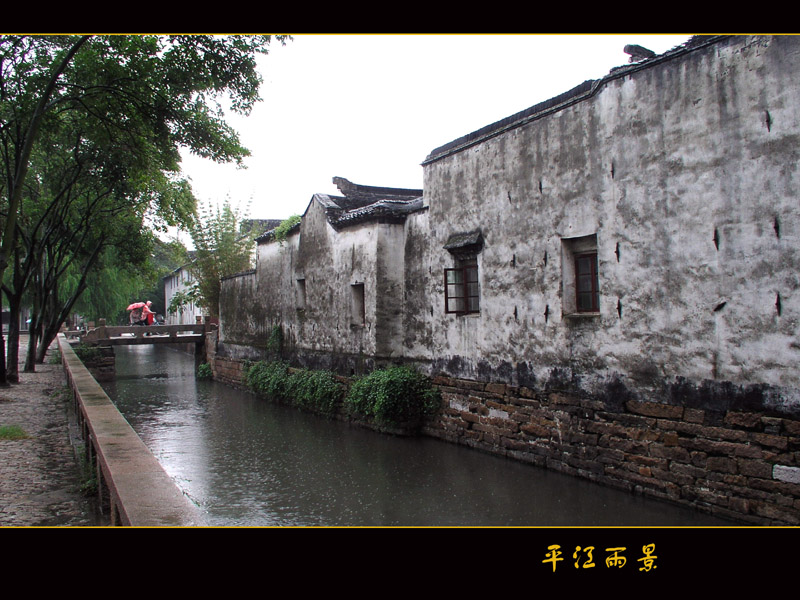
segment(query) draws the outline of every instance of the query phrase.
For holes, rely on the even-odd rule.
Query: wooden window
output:
[[[597,254],[595,253],[583,253],[575,256],[575,282],[576,304],[577,312],[599,312]]]
[[[566,316],[575,315],[586,316],[600,314],[599,271],[597,234],[590,235],[570,238],[562,238],[562,315]]]
[[[445,269],[445,313],[467,314],[480,312],[480,305],[478,271],[477,259],[462,262],[458,267]]]

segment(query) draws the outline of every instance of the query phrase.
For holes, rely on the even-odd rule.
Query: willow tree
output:
[[[78,122],[85,141],[99,149],[109,149],[105,164],[114,156],[124,161],[135,155],[148,166],[137,170],[132,184],[139,192],[128,195],[126,200],[165,218],[165,225],[187,224],[192,211],[176,211],[159,203],[166,197],[144,191],[158,187],[142,180],[173,177],[180,172],[180,147],[187,147],[195,154],[215,161],[240,163],[248,154],[235,131],[225,122],[225,109],[246,115],[259,99],[258,90],[261,81],[256,62],[258,54],[266,54],[272,36],[221,36],[199,35],[167,36],[0,36],[0,159],[3,171],[0,232],[0,280],[4,280],[5,271],[19,243],[18,220],[38,147],[45,134],[66,133]],[[0,342],[0,383],[5,383],[5,355]]]

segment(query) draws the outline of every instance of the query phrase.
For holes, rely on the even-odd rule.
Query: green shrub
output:
[[[332,372],[302,369],[291,372],[287,363],[279,361],[262,361],[244,366],[244,382],[249,389],[259,395],[275,400],[284,401],[297,407],[310,410],[330,416],[335,413],[344,393],[344,387]]]
[[[213,376],[213,372],[211,366],[207,363],[203,363],[198,366],[196,373],[196,377],[199,379],[211,379]]]
[[[280,361],[271,362],[265,361],[260,361],[253,364],[246,370],[244,378],[246,386],[257,394],[275,399],[286,399],[289,380],[288,364]]]
[[[81,482],[79,487],[80,493],[86,497],[93,497],[97,495],[98,489],[97,471],[95,467],[94,459],[86,457],[85,453],[80,453],[80,460]]]
[[[334,374],[328,371],[314,371],[303,369],[290,373],[287,392],[290,396],[291,402],[299,407],[330,415],[334,414],[344,394],[344,387],[336,378]]]
[[[75,353],[84,364],[93,362],[102,357],[102,352],[99,347],[83,344],[79,344],[73,348]]]
[[[420,425],[424,419],[434,414],[440,405],[441,397],[438,389],[434,388],[427,377],[411,368],[403,366],[397,366],[378,370],[355,380],[351,386],[345,400],[348,410],[356,416],[371,418],[382,424],[408,426],[415,427]]]
[[[434,414],[440,406],[441,398],[440,394],[427,377],[408,367],[393,367],[375,371],[368,375],[354,380],[346,395],[344,386],[331,371],[302,369],[291,371],[287,363],[280,361],[262,361],[246,365],[243,370],[245,385],[258,395],[330,416],[334,414],[343,400],[350,414],[360,418],[374,419],[379,424],[416,428],[426,418]]]

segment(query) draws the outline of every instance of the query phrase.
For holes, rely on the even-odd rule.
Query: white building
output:
[[[192,324],[196,323],[197,317],[203,317],[203,310],[198,306],[191,302],[183,306],[175,313],[170,313],[168,310],[173,298],[179,292],[187,292],[192,286],[195,280],[188,268],[188,264],[180,267],[164,278],[165,306],[166,311],[164,324],[169,325]]]

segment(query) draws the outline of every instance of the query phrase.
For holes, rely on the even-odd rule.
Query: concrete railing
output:
[[[96,327],[88,329],[80,338],[82,343],[94,345],[116,345],[188,342],[202,342],[206,333],[211,326],[201,323],[196,324],[148,326],[105,326],[104,321]]]
[[[101,506],[108,503],[112,525],[145,527],[166,526],[200,526],[204,524],[199,511],[181,492],[139,437],[120,413],[102,388],[79,359],[63,334],[59,334],[58,342],[67,379],[74,396],[75,410],[92,463],[96,467]]]

